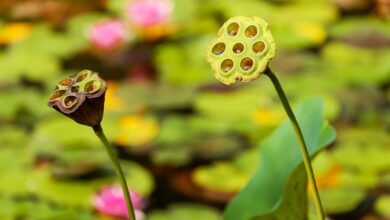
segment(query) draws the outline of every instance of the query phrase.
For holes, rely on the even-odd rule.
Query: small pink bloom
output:
[[[132,23],[136,26],[141,27],[148,27],[152,26],[159,25],[166,22],[170,17],[172,13],[173,7],[173,3],[169,0],[134,0],[128,4],[126,12],[128,17]]]
[[[105,51],[115,49],[125,41],[127,36],[127,31],[124,24],[120,20],[114,19],[110,19],[99,22],[92,26],[88,33],[88,37],[92,44],[96,47],[100,49]]]
[[[128,218],[128,213],[125,199],[122,190],[120,186],[113,186],[111,187],[106,187],[102,188],[100,192],[94,196],[93,201],[93,205],[99,212],[109,216],[116,217]],[[136,216],[136,220],[141,220],[145,219],[145,215],[141,210],[145,207],[146,203],[143,198],[134,192],[130,191],[129,190]]]

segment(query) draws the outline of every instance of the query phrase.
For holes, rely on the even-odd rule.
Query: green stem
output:
[[[130,195],[129,190],[127,186],[126,180],[121,167],[115,151],[114,151],[106,137],[100,124],[94,127],[93,128],[93,129],[95,133],[99,138],[105,147],[108,154],[114,166],[116,173],[119,178],[120,183],[123,191],[126,202],[127,207],[130,220],[136,220],[134,211]]]
[[[318,191],[312,166],[311,165],[310,158],[304,138],[301,130],[293,112],[286,96],[278,79],[269,67],[265,73],[271,80],[277,92],[285,110],[288,116],[293,127],[299,142],[300,146],[301,153],[303,157],[304,163],[307,173],[310,186],[312,189],[318,217],[320,220],[324,220],[324,214],[320,198]]]

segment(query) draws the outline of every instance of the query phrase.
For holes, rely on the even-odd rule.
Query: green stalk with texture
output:
[[[99,138],[105,147],[108,154],[114,166],[115,170],[120,182],[124,195],[128,211],[129,217],[130,220],[136,220],[134,211],[131,199],[126,180],[115,151],[113,149],[111,145],[107,139],[100,124],[97,124],[99,125],[93,127],[93,129],[95,133]]]
[[[275,75],[269,67],[265,73],[271,80],[276,90],[284,108],[289,118],[299,142],[300,148],[304,163],[307,173],[310,186],[312,188],[313,192],[314,201],[316,206],[318,216],[320,220],[324,220],[325,219],[323,210],[318,190],[315,179],[314,173],[312,168],[309,154],[307,148],[302,132],[289,103],[289,102],[279,81]]]

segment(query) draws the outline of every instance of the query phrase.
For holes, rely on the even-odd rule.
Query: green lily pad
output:
[[[224,219],[232,219],[236,220],[245,219],[284,219],[293,217],[295,219],[307,219],[307,202],[306,173],[304,167],[297,140],[290,123],[286,121],[268,138],[261,145],[260,164],[256,173],[244,188],[228,205],[224,213]],[[326,123],[322,115],[323,113],[321,100],[315,99],[303,102],[295,112],[303,133],[311,156],[316,154],[328,144],[333,141],[335,137],[335,133],[331,126]]]
[[[321,52],[324,60],[324,64],[326,67],[329,74],[328,77],[331,77],[333,82],[339,81],[347,84],[370,85],[375,85],[388,81],[388,74],[390,70],[390,63],[388,62],[390,55],[390,49],[383,49],[373,50],[355,47],[347,44],[339,43],[329,43]],[[363,73],[370,73],[368,74],[361,74]]]
[[[69,219],[86,220],[90,220],[98,218],[92,214],[94,213],[90,210],[83,210],[75,209],[59,206],[55,206],[43,201],[34,201],[26,199],[19,201],[7,198],[0,198],[0,218],[4,220],[12,220],[21,218],[26,219],[36,220],[41,219],[52,219],[65,220]]]
[[[34,30],[29,37],[22,41],[14,45],[10,51],[17,52],[34,55],[38,53],[60,58],[67,58],[83,49],[83,45],[79,44],[78,38],[70,37],[66,34],[58,33],[53,30],[48,26],[42,25],[38,25],[34,27]],[[81,36],[82,32],[79,33]]]
[[[375,211],[384,217],[390,218],[390,196],[386,195],[379,197],[375,204]]]
[[[320,192],[320,194],[324,209],[326,213],[333,214],[340,214],[348,212],[354,210],[364,199],[366,195],[364,191],[360,189],[346,188],[340,188],[338,189],[325,189]]]
[[[239,139],[227,135],[225,136],[207,137],[200,138],[196,141],[194,141],[193,146],[193,150],[195,154],[199,157],[203,159],[219,159],[226,158],[230,157],[236,153],[237,153],[243,148],[242,143]]]
[[[49,167],[34,167],[34,160],[36,159],[31,156],[32,154],[30,149],[22,148],[5,148],[0,151],[0,167],[2,171],[0,174],[0,193],[6,196],[10,196],[30,194],[36,194],[39,198],[72,207],[78,207],[91,208],[90,198],[104,185],[118,183],[118,180],[110,163],[105,164],[104,167],[110,174],[99,178],[70,181],[61,181],[54,178],[50,172]],[[133,162],[122,161],[122,166],[126,176],[129,187],[146,197],[151,193],[154,187],[153,179],[150,173],[143,167]],[[9,162],[12,157],[12,163]]]
[[[160,74],[159,76],[161,81],[169,84],[178,85],[198,85],[213,82],[213,76],[210,72],[207,64],[204,60],[204,52],[206,49],[211,38],[208,36],[194,40],[182,45],[166,44],[158,47],[156,53],[155,62]],[[191,68],[187,67],[191,66]]]
[[[14,44],[5,51],[7,52],[0,54],[0,71],[8,74],[0,74],[0,81],[10,83],[17,82],[21,77],[25,77],[29,79],[42,82],[48,78],[56,76],[60,73],[61,59],[68,58],[72,55],[86,48],[86,43],[80,40],[80,35],[84,32],[80,31],[77,36],[69,34],[57,33],[49,27],[45,25],[36,25],[30,35],[22,41]]]
[[[164,117],[161,123],[160,131],[157,138],[156,142],[160,144],[174,145],[180,143],[190,143],[199,142],[199,137],[206,136],[222,136],[227,134],[233,129],[231,123],[221,120],[213,118],[202,116],[179,116],[170,116]]]
[[[189,204],[175,204],[170,206],[167,211],[159,210],[151,211],[147,216],[147,220],[169,220],[174,219],[197,220],[201,219],[214,220],[221,220],[220,213],[215,209],[204,205],[198,204],[193,204],[187,203]]]
[[[150,88],[151,93],[148,102],[151,107],[158,110],[174,109],[177,108],[177,109],[184,108],[190,105],[195,93],[194,89],[189,86],[174,86],[163,84],[158,85],[154,85],[152,90]],[[171,97],[175,97],[174,99]]]
[[[249,178],[249,175],[239,170],[231,164],[227,162],[220,162],[214,164],[210,166],[199,167],[193,172],[192,177],[193,180],[196,184],[205,188],[220,192],[232,193],[238,192],[247,182]],[[223,179],[225,181],[220,181]]]
[[[48,172],[38,172],[34,178],[35,192],[39,197],[62,204],[65,204],[69,206],[91,207],[91,197],[104,185],[112,183],[118,183],[117,177],[113,174],[110,178],[97,179],[89,181],[57,181],[50,176]],[[129,187],[145,197],[152,191],[154,184],[151,176],[147,170],[136,164],[127,162],[122,164]]]
[[[104,146],[100,149],[76,148],[71,148],[59,149],[54,152],[37,152],[36,156],[41,156],[53,158],[55,160],[50,169],[52,176],[58,179],[63,179],[68,180],[80,178],[87,176],[91,174],[102,172],[105,166],[110,163],[110,161],[105,151]]]
[[[340,135],[340,139],[338,143],[338,147],[331,153],[336,162],[350,169],[354,169],[364,173],[369,173],[378,174],[389,169],[390,167],[390,163],[387,156],[390,154],[390,149],[386,147],[390,145],[390,139],[387,131],[376,128],[355,128],[351,129],[345,129]],[[360,160],[356,160],[356,158],[360,158],[362,154],[365,157]]]
[[[384,20],[378,18],[372,17],[350,17],[352,18],[343,19],[333,25],[330,29],[330,33],[332,37],[338,38],[342,38],[355,35],[361,33],[377,33],[385,35],[390,38],[390,23]]]
[[[117,92],[118,97],[125,102],[124,103],[125,107],[123,108],[125,112],[133,112],[146,107],[146,106],[158,111],[166,111],[187,108],[191,103],[193,97],[195,93],[195,89],[190,86],[184,86],[178,85],[176,86],[164,84],[134,84],[124,83],[120,84]],[[174,95],[175,99],[171,99]]]
[[[45,95],[38,91],[33,89],[19,88],[21,87],[16,87],[8,89],[2,90],[0,93],[0,103],[7,103],[7,105],[3,105],[0,111],[0,118],[5,119],[11,121],[19,121],[25,123],[30,123],[35,121],[36,119],[46,115],[51,111],[46,105],[47,99]]]
[[[0,148],[13,147],[11,148],[27,146],[28,138],[26,131],[21,128],[13,126],[7,126],[0,129]]]
[[[256,153],[259,150],[256,148],[250,148],[244,151],[243,151],[234,158],[233,162],[234,166],[242,172],[247,174],[250,176],[254,175],[256,171],[257,167],[259,163],[259,159],[260,159]]]
[[[176,167],[185,165],[189,163],[193,158],[193,155],[190,148],[182,145],[175,145],[173,148],[172,146],[166,147],[162,146],[152,152],[151,158],[152,162],[157,165],[162,166],[166,165],[167,166],[172,166]]]
[[[199,112],[201,114],[210,118],[216,119],[220,119],[229,122],[235,122],[239,121],[248,120],[251,115],[255,113],[262,101],[259,95],[259,91],[255,89],[251,88],[246,88],[238,91],[223,93],[225,92],[205,92],[197,96],[195,100],[195,107]]]
[[[38,123],[32,137],[32,145],[36,146],[40,149],[53,148],[53,145],[64,147],[78,148],[83,147],[94,147],[98,148],[102,147],[100,142],[93,132],[92,128],[78,124],[75,122],[57,113],[57,116],[53,117],[52,119],[44,120]],[[51,144],[45,144],[49,142]]]
[[[41,53],[28,53],[17,51],[11,51],[7,53],[0,53],[0,72],[5,72],[8,74],[0,74],[0,82],[6,84],[10,84],[19,81],[23,76],[31,80],[39,81],[43,81],[47,77],[52,77],[53,75],[57,75],[60,71],[60,64],[58,58],[54,57],[49,54]]]
[[[188,130],[191,130],[186,126],[185,119],[182,117],[178,117],[172,116],[170,117],[166,117],[161,123],[160,127],[160,131],[157,137],[156,142],[157,143],[170,146],[175,146],[172,144],[177,143],[182,143],[186,141],[187,139],[191,139],[193,138],[188,135]]]
[[[257,154],[257,148],[251,148],[240,153],[231,161],[220,161],[209,165],[197,167],[193,172],[192,177],[193,181],[198,185],[204,188],[209,189],[220,192],[229,193],[233,193],[237,192],[244,187],[249,180],[252,175],[256,172],[256,168],[259,162],[259,158]],[[225,181],[221,181],[222,178]]]

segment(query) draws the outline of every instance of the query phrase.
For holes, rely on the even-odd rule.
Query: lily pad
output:
[[[389,169],[390,167],[390,163],[388,157],[390,150],[387,146],[390,146],[390,139],[387,131],[377,128],[352,128],[348,129],[344,129],[343,133],[341,133],[337,148],[332,153],[332,155],[337,162],[347,168],[357,170],[364,173],[378,174]],[[362,154],[365,157],[360,160],[356,160],[356,158],[360,158]],[[371,137],[368,140],[367,137]]]
[[[193,40],[188,43],[180,45],[168,44],[162,45],[157,48],[155,59],[160,76],[159,76],[161,81],[169,84],[178,85],[199,85],[211,82],[213,82],[213,77],[208,70],[209,68],[204,58],[204,53],[211,38],[207,36]],[[187,67],[191,66],[191,68]]]
[[[245,219],[286,219],[290,218],[297,219],[307,219],[307,210],[306,175],[297,140],[290,123],[286,121],[268,138],[261,145],[260,164],[256,173],[244,188],[228,205],[224,213],[224,219],[232,219],[236,220]],[[335,133],[333,128],[326,123],[323,117],[322,102],[317,99],[304,101],[295,112],[303,133],[311,156],[317,153],[335,139]]]
[[[0,91],[0,103],[8,103],[2,106],[0,110],[0,118],[9,121],[18,121],[24,123],[33,123],[36,119],[46,115],[51,111],[46,105],[47,99],[45,95],[38,91],[34,89],[29,89],[18,87],[7,89]]]
[[[390,54],[390,50],[388,49],[373,50],[361,48],[341,43],[330,43],[321,51],[327,71],[333,82],[338,81],[348,84],[369,85],[375,85],[388,81],[388,74],[390,71],[390,65],[388,61]],[[370,73],[368,74],[361,74],[363,73]]]
[[[80,125],[69,119],[61,115],[58,114],[51,119],[44,120],[38,123],[32,137],[33,140],[31,144],[37,146],[39,149],[52,148],[54,147],[44,143],[50,143],[50,145],[55,145],[63,147],[79,148],[82,147],[102,147],[101,144],[91,128],[86,126]]]
[[[386,195],[384,196],[379,197],[375,205],[375,208],[376,212],[380,214],[384,217],[390,218],[390,196],[387,195],[386,197]]]
[[[150,220],[169,220],[174,219],[197,220],[201,219],[214,220],[220,220],[221,218],[220,213],[214,208],[199,204],[189,204],[191,203],[185,204],[176,204],[172,205],[165,211],[160,210],[152,211],[148,214],[147,219]]]
[[[197,185],[216,191],[221,192],[231,193],[231,192],[235,193],[239,191],[248,181],[249,177],[246,173],[241,172],[231,164],[227,162],[221,162],[211,165],[213,166],[198,167],[192,175],[192,178]],[[221,181],[222,178],[225,181]]]
[[[346,37],[350,37],[360,33],[372,33],[381,34],[389,38],[390,38],[390,23],[384,20],[379,19],[374,17],[352,17],[350,18],[344,19],[340,21],[331,27],[330,32],[331,36],[337,38],[342,39]]]
[[[30,149],[22,148],[23,149],[5,148],[0,151],[0,167],[3,171],[0,175],[0,193],[6,196],[10,196],[32,194],[36,195],[42,199],[71,207],[79,207],[90,208],[92,204],[90,200],[93,194],[97,192],[102,186],[114,183],[118,183],[118,180],[113,169],[109,163],[105,164],[104,169],[108,170],[108,175],[97,178],[68,181],[58,180],[54,178],[50,172],[50,167],[45,166],[41,167],[34,166],[34,162]],[[126,176],[129,186],[142,196],[147,197],[152,191],[154,187],[154,182],[152,176],[144,167],[132,162],[122,161],[122,166]],[[10,158],[12,158],[12,163],[8,163]]]
[[[331,214],[340,214],[352,211],[353,210],[358,207],[358,206],[364,199],[366,194],[363,190],[359,189],[347,188],[340,188],[338,189],[326,189],[321,191],[320,193],[324,208],[325,212]]]
[[[41,201],[37,201],[27,200],[16,201],[12,199],[4,198],[0,198],[0,218],[4,220],[11,220],[20,218],[35,219],[53,219],[64,220],[68,219],[89,220],[95,219],[92,212],[89,210],[80,210],[63,207],[54,206],[45,202]]]
[[[229,122],[235,122],[239,121],[248,120],[250,115],[254,114],[258,109],[258,107],[262,104],[262,100],[257,89],[250,88],[246,88],[238,91],[232,92],[205,92],[197,96],[195,102],[195,107],[199,112],[201,114],[214,119],[220,119]]]
[[[26,146],[28,141],[28,137],[26,133],[26,131],[21,128],[13,126],[7,126],[0,129],[0,148],[11,147],[13,148],[18,147],[22,147]]]

